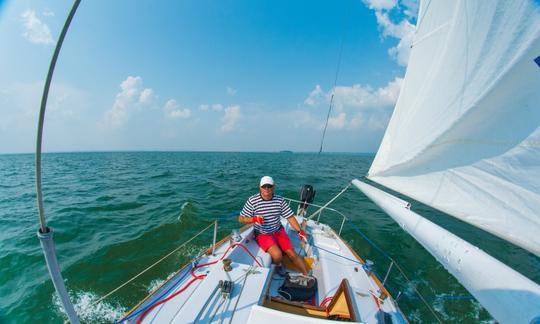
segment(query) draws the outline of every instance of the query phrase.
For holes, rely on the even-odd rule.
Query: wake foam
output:
[[[175,273],[173,272],[168,275],[166,279],[156,279],[152,280],[146,288],[146,290],[148,293],[152,293],[153,292],[157,289],[165,282],[173,277]]]
[[[81,291],[77,292],[70,291],[69,293],[71,301],[73,302],[75,310],[81,322],[100,323],[111,323],[121,318],[126,313],[128,309],[118,303],[113,304],[104,300],[98,304],[93,304],[102,297],[92,292]],[[64,317],[67,318],[67,315],[63,307],[58,294],[53,293],[52,299],[55,306],[55,310]]]

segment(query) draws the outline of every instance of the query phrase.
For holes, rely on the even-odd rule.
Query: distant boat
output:
[[[279,151],[279,153],[289,154],[293,154],[295,152],[288,150],[281,150],[283,151]]]

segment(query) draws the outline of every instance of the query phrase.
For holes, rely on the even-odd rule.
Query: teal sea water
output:
[[[210,231],[98,305],[92,303],[177,247],[215,219],[219,220],[219,237],[240,226],[233,216],[243,205],[246,198],[257,190],[258,179],[263,175],[272,175],[277,183],[277,194],[296,199],[302,184],[312,184],[317,190],[316,203],[323,204],[344,188],[351,179],[364,177],[373,159],[373,155],[337,154],[257,153],[126,152],[108,153],[72,153],[44,154],[43,159],[43,190],[47,222],[54,230],[58,258],[70,293],[83,322],[93,323],[112,322],[146,296],[148,292],[212,242],[212,235]],[[63,322],[64,318],[47,271],[36,233],[38,225],[34,178],[34,154],[0,155],[0,323]],[[414,292],[414,288],[420,291],[443,322],[491,322],[490,316],[444,268],[394,222],[356,189],[352,187],[330,206],[350,216],[352,223],[401,264],[410,281],[392,270],[387,285],[394,298],[399,295],[400,307],[411,322],[435,323],[435,318]],[[413,209],[485,250],[540,283],[540,260],[533,255],[414,201]],[[382,278],[390,262],[353,230],[352,226],[346,224],[342,235],[360,255],[375,262],[375,270]],[[320,220],[338,229],[342,219],[325,212]]]

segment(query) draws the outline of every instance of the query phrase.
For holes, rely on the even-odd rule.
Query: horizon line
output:
[[[270,153],[293,154],[319,154],[319,151],[296,151],[288,150],[266,151],[246,151],[236,150],[226,151],[204,150],[98,150],[76,151],[45,151],[41,154],[59,154],[82,153],[149,153],[153,152],[158,153]],[[339,151],[330,151],[324,152],[324,151],[320,154],[348,154],[369,155],[373,155],[377,152],[361,152]],[[34,154],[37,152],[0,152],[0,155],[19,155]]]

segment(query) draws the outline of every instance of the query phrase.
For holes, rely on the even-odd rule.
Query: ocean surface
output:
[[[219,236],[224,236],[239,226],[235,217],[248,196],[256,192],[259,178],[263,175],[272,175],[277,183],[276,194],[296,199],[302,184],[312,184],[317,191],[315,203],[324,204],[346,186],[351,179],[364,177],[374,156],[355,154],[234,153],[172,152],[106,152],[102,153],[69,153],[43,154],[43,191],[47,224],[54,229],[57,254],[69,292],[82,321],[89,323],[109,323],[119,318],[170,275],[211,243],[212,235],[210,231],[96,306],[97,300],[177,247],[215,219],[219,220]],[[489,315],[447,271],[410,236],[355,188],[350,188],[330,206],[350,216],[352,224],[345,224],[342,235],[362,257],[375,261],[375,270],[382,279],[390,263],[383,253],[363,239],[354,228],[359,229],[376,245],[399,263],[409,280],[393,269],[386,285],[412,323],[437,323],[436,319],[414,291],[419,291],[442,322],[476,323],[493,321]],[[35,194],[34,155],[30,154],[0,155],[0,323],[62,323],[65,319],[48,274],[36,232],[39,228]],[[540,260],[531,254],[461,222],[413,201],[412,209],[468,240],[534,280],[540,283]],[[338,229],[342,218],[326,211],[320,219]]]

